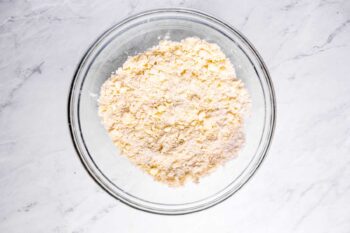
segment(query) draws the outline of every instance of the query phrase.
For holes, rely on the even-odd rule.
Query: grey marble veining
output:
[[[350,51],[350,1],[344,0],[239,1],[217,0],[200,1],[196,0],[120,1],[51,1],[31,1],[1,0],[0,6],[0,232],[58,233],[113,232],[323,232],[343,233],[350,232],[350,77],[349,55]],[[72,145],[67,125],[67,101],[69,88],[75,68],[86,49],[104,30],[125,17],[144,10],[159,7],[187,7],[202,10],[225,20],[243,32],[256,47],[269,67],[276,91],[278,108],[276,134],[268,156],[257,173],[245,187],[231,198],[219,205],[199,213],[175,217],[150,214],[133,209],[117,201],[102,190],[89,176],[83,167]]]

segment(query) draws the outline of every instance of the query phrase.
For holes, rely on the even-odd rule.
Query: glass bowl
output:
[[[255,49],[241,33],[227,24],[211,16],[197,11],[185,9],[158,9],[137,14],[124,20],[103,33],[87,51],[77,69],[72,83],[69,100],[69,122],[72,138],[78,153],[84,165],[94,179],[110,194],[124,203],[142,210],[162,214],[185,214],[205,209],[223,201],[242,187],[257,169],[264,158],[270,145],[275,123],[275,99],[272,84],[266,66]],[[119,150],[115,147],[104,128],[98,115],[98,106],[97,102],[101,86],[105,80],[109,78],[112,72],[122,65],[128,57],[144,51],[157,44],[162,38],[177,41],[187,37],[197,37],[218,44],[231,61],[236,69],[237,77],[243,81],[251,96],[252,102],[251,116],[245,122],[246,143],[239,155],[207,176],[203,177],[198,184],[189,182],[182,187],[169,187],[165,184],[154,181],[150,175],[144,173],[121,155]]]

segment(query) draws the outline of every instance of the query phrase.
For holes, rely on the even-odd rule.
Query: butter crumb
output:
[[[156,180],[172,186],[179,186],[190,180],[195,182],[238,154],[244,143],[244,117],[250,106],[250,98],[243,82],[236,78],[234,67],[229,60],[216,44],[209,43],[198,38],[187,38],[179,42],[164,40],[157,45],[144,52],[130,58],[102,85],[99,100],[99,115],[112,140],[126,157]]]

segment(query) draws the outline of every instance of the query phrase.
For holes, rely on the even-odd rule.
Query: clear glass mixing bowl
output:
[[[109,193],[121,201],[136,208],[155,213],[166,214],[182,214],[202,210],[221,202],[233,194],[242,187],[257,169],[265,156],[270,145],[275,123],[275,101],[273,87],[267,69],[258,53],[243,35],[227,24],[209,15],[196,11],[185,9],[159,9],[141,13],[126,19],[103,33],[89,49],[83,58],[76,72],[71,88],[69,103],[69,124],[74,143],[84,165],[94,179]],[[244,82],[251,96],[252,102],[251,116],[246,120],[246,144],[237,157],[207,176],[201,179],[199,184],[189,183],[182,187],[169,187],[156,181],[129,162],[127,158],[120,155],[120,151],[114,146],[102,124],[97,113],[98,107],[97,101],[101,85],[110,75],[114,71],[123,64],[128,57],[144,51],[157,44],[162,39],[168,39],[178,41],[184,38],[194,36],[218,44],[234,65],[238,78]]]

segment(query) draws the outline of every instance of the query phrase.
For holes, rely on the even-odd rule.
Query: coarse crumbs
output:
[[[197,182],[200,177],[207,174],[236,155],[244,144],[244,117],[250,106],[250,97],[242,81],[236,78],[235,71],[232,64],[217,45],[198,38],[187,38],[179,42],[164,40],[157,45],[144,52],[130,58],[102,85],[99,100],[99,114],[105,127],[114,143],[127,158],[157,180],[172,186],[183,185],[187,179]]]

